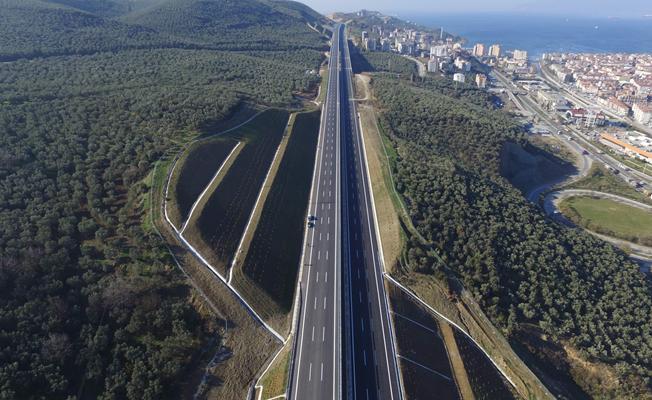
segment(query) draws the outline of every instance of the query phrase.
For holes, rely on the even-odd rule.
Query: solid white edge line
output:
[[[375,223],[374,225],[377,242],[380,252],[380,256],[379,258],[383,274],[387,273],[384,258],[384,252],[382,242],[382,238],[379,230],[377,213],[375,203],[375,199],[369,171],[365,140],[364,139],[364,130],[363,130],[360,118],[360,114],[358,112],[358,121],[362,143],[362,154],[365,163],[368,188],[371,198],[371,206]],[[398,352],[395,338],[396,336],[393,320],[389,309],[388,298],[387,300],[388,295],[384,290],[384,283],[383,285],[383,292],[385,296],[386,310],[388,315],[390,339],[392,346],[391,346],[395,360],[395,371],[399,380],[399,390],[400,398],[403,398],[403,379],[398,366]]]
[[[385,303],[385,317],[387,321],[381,318],[381,323],[383,339],[385,346],[385,355],[388,372],[390,391],[390,395],[392,399],[394,398],[392,376],[390,368],[387,339],[385,333],[386,328],[385,323],[391,323],[385,290],[382,279],[379,286],[377,269],[378,271],[378,267],[376,259],[377,255],[372,257],[374,268],[374,273],[377,292],[377,296],[379,311],[382,312],[382,304]],[[368,179],[363,179],[366,181],[364,186],[364,198],[365,202],[369,235],[370,239],[373,244],[373,236],[371,230],[371,223],[369,213],[368,194],[370,182]],[[368,178],[368,170],[364,171],[363,160],[363,155],[364,149],[363,147],[358,158],[360,163],[361,173],[365,172],[364,178]],[[354,100],[350,99],[353,115],[356,125],[356,131],[359,123]],[[353,94],[352,78],[352,74],[349,73],[349,89]],[[361,146],[360,141],[361,132],[358,132],[360,135],[356,135],[356,139],[359,149]],[[396,355],[394,352],[394,347],[391,342],[389,348],[391,348],[396,363]],[[385,301],[382,303],[380,296],[382,292]],[[399,397],[402,398],[402,394],[399,387]],[[348,61],[350,64],[350,53]],[[400,379],[398,375],[395,378]],[[348,54],[348,46],[346,50]],[[379,287],[382,286],[382,291]]]
[[[325,138],[326,128],[326,117],[328,106],[328,97],[329,91],[327,86],[326,91],[326,98],[324,99],[320,121],[320,135],[316,151],[315,165],[313,171],[313,177],[309,202],[309,214],[313,214],[316,209],[319,198],[319,190],[321,175],[321,161],[323,161],[323,151],[321,151]],[[301,326],[298,330],[296,340],[299,345],[299,351],[296,360],[297,365],[294,383],[292,393],[296,394],[299,384],[300,371],[302,350],[303,346],[303,339],[305,328],[305,317],[307,307],[304,306],[301,318]],[[308,236],[311,236],[310,243],[314,243],[314,229],[305,231],[304,240],[304,245],[302,251],[300,272],[300,276],[297,283],[297,288],[300,290],[303,277],[303,266],[305,263],[305,249],[307,244]],[[313,246],[311,244],[308,265],[308,273],[307,271],[308,280],[306,284],[306,293],[303,297],[307,300],[310,286],[310,273],[312,261]],[[300,301],[298,290],[295,299],[295,311],[298,316],[298,301]],[[316,192],[316,200],[313,207],[312,199]],[[331,72],[332,59],[329,63],[329,75]],[[329,76],[329,86],[332,78]],[[288,378],[292,381],[292,376]],[[313,212],[310,211],[312,207]]]

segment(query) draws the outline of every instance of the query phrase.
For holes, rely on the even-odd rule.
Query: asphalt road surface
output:
[[[345,308],[343,313],[345,330],[344,340],[347,357],[346,380],[346,397],[352,399],[372,399],[401,400],[401,391],[388,303],[385,291],[381,253],[376,230],[371,193],[363,145],[354,98],[352,69],[348,45],[345,40],[342,44],[343,65],[340,94],[342,129],[342,202],[343,249],[342,256]]]
[[[340,141],[339,79],[340,53],[340,30],[333,35],[329,66],[329,82],[321,122],[319,139],[309,207],[310,227],[307,231],[306,247],[302,258],[303,268],[301,287],[301,304],[289,395],[292,399],[338,399],[342,397],[341,376],[341,283],[341,248]]]
[[[385,291],[381,253],[377,236],[366,164],[354,98],[350,57],[344,26],[338,25],[333,36],[329,64],[329,82],[322,117],[316,165],[309,208],[310,222],[302,261],[301,304],[291,377],[289,399],[401,399],[401,390],[388,303]]]

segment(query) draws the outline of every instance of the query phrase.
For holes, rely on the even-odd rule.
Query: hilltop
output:
[[[441,28],[433,27],[427,27],[392,16],[385,15],[377,11],[362,10],[352,13],[345,13],[339,12],[329,15],[329,18],[337,22],[347,23],[352,31],[356,32],[363,31],[371,31],[374,26],[382,27],[384,31],[392,31],[396,29],[401,30],[407,30],[411,29],[429,33],[439,38],[441,34]],[[454,38],[453,34],[443,31],[444,39],[449,37]]]
[[[76,0],[0,0],[3,12],[0,16],[0,61],[56,55],[86,54],[133,49],[174,48],[240,50],[279,50],[309,48],[321,50],[325,47],[320,32],[324,32],[325,19],[301,4],[289,1],[251,0],[142,0],[138,1],[120,0],[91,0],[87,2]]]

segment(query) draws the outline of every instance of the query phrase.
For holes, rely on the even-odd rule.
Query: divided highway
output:
[[[344,323],[346,333],[344,340],[347,353],[347,399],[368,399],[399,400],[402,395],[388,302],[384,284],[382,253],[380,247],[364,148],[353,91],[353,77],[349,47],[345,38],[343,45],[343,68],[341,82],[342,149],[343,159],[342,171],[343,195],[343,268],[344,294],[345,298]]]
[[[382,258],[364,149],[354,98],[351,62],[344,25],[337,25],[333,34],[329,64],[329,82],[322,117],[309,210],[311,225],[306,234],[300,286],[301,300],[288,397],[292,399],[376,399],[401,400],[402,395],[388,302],[385,291]]]

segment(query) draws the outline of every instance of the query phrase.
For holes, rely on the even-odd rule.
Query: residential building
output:
[[[485,88],[486,86],[487,79],[486,75],[482,74],[476,74],[475,81],[476,85],[480,88]]]
[[[485,48],[484,44],[479,43],[474,45],[472,54],[476,57],[484,57],[485,53]]]
[[[465,75],[461,73],[455,73],[453,79],[456,82],[465,83]]]
[[[427,67],[428,71],[428,72],[435,73],[439,71],[439,62],[438,58],[434,57],[428,61]]]
[[[601,111],[589,110],[582,108],[576,108],[568,111],[565,114],[566,119],[570,122],[580,127],[593,128],[597,126],[604,126],[607,121],[606,117]]]
[[[633,105],[632,110],[634,118],[639,123],[647,125],[652,125],[652,108],[649,104],[637,103]]]
[[[536,98],[538,103],[542,105],[545,108],[550,111],[561,111],[568,110],[568,101],[562,96],[556,93],[550,91],[544,90],[538,90]]]
[[[494,44],[490,46],[488,55],[491,57],[499,58],[501,54],[501,46],[498,44]]]
[[[440,57],[444,57],[448,55],[448,47],[445,45],[439,45],[435,46],[432,46],[430,50],[430,54],[431,56]]]
[[[615,97],[611,97],[608,101],[607,106],[612,112],[621,117],[625,117],[629,115],[630,108],[627,104]]]
[[[520,61],[527,62],[528,58],[528,52],[523,50],[514,50],[513,58],[517,61]]]
[[[639,95],[645,95],[647,96],[652,95],[652,78],[633,78],[630,82],[636,89],[636,93]]]
[[[462,57],[457,57],[454,62],[454,66],[458,69],[462,71],[469,72],[471,69],[471,64],[467,61],[461,58]]]

